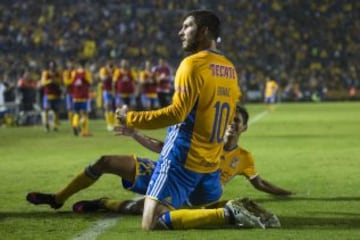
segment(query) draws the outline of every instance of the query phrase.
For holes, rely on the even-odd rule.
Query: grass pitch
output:
[[[247,132],[241,137],[240,145],[254,153],[256,169],[262,177],[277,185],[295,191],[296,195],[286,199],[276,198],[253,189],[243,177],[237,177],[225,187],[224,194],[226,199],[247,195],[278,215],[283,225],[282,229],[256,230],[240,230],[234,229],[146,232],[140,231],[140,217],[100,213],[80,215],[71,212],[72,203],[81,199],[91,199],[105,196],[122,199],[135,197],[135,195],[122,189],[119,184],[119,178],[110,175],[102,177],[96,184],[72,197],[68,201],[60,210],[55,211],[45,206],[33,206],[25,201],[26,192],[32,191],[55,192],[102,154],[135,154],[156,159],[156,155],[145,149],[129,138],[115,136],[105,130],[104,120],[93,120],[90,124],[94,136],[89,138],[73,137],[68,123],[63,121],[60,132],[45,133],[41,127],[0,128],[0,193],[0,239],[147,239],[275,239],[360,239],[360,180],[359,176],[360,162],[360,103],[343,103],[293,104],[280,104],[275,110],[265,113],[266,109],[263,104],[248,104],[252,122]],[[165,137],[165,129],[144,132],[154,137],[161,138]]]

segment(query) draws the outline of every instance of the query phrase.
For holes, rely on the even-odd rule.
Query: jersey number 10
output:
[[[213,124],[211,136],[209,141],[211,142],[215,142],[219,143],[223,141],[223,137],[226,129],[229,123],[230,106],[227,102],[223,103],[222,103],[218,101],[214,106],[215,110],[214,122]],[[223,119],[225,116],[225,122]]]

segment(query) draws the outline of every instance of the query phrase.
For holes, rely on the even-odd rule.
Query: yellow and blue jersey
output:
[[[257,175],[255,168],[254,161],[253,157],[251,153],[237,146],[232,149],[224,149],[221,158],[220,171],[221,169],[221,181],[222,185],[224,185],[233,179],[236,175],[243,175],[249,179],[254,179]]]
[[[266,82],[265,91],[265,98],[273,97],[275,96],[278,89],[278,85],[275,80],[271,80]]]
[[[167,107],[155,111],[133,112],[128,112],[126,121],[128,126],[143,129],[151,129],[169,126],[168,132],[163,149],[161,154],[161,158],[167,158],[183,164],[186,169],[201,173],[207,173],[216,171],[219,167],[220,163],[220,157],[223,146],[223,137],[226,127],[232,120],[234,116],[236,103],[239,101],[241,94],[238,84],[237,74],[234,66],[227,58],[220,53],[208,50],[204,50],[185,58],[181,63],[176,73],[175,80],[175,90],[172,101],[172,104]]]

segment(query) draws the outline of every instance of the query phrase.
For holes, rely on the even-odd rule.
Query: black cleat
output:
[[[105,208],[102,207],[102,201],[107,198],[98,198],[100,199],[90,200],[85,200],[79,201],[74,204],[73,205],[72,210],[73,208],[73,212],[78,213],[82,213],[95,212]]]
[[[46,204],[50,206],[50,207],[54,209],[58,209],[62,207],[64,205],[61,203],[57,203],[55,200],[55,195],[51,194],[47,194],[36,192],[32,192],[27,194],[26,199],[29,202],[35,205]]]

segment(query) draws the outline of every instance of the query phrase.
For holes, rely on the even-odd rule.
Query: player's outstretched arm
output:
[[[271,194],[279,196],[288,196],[293,194],[293,192],[287,190],[279,187],[263,179],[259,176],[256,177],[250,180],[251,184],[258,190]]]
[[[154,152],[159,153],[160,153],[164,143],[161,141],[142,134],[134,129],[121,125],[122,126],[116,126],[114,129],[115,135],[131,136],[129,137],[131,137],[143,146],[148,149]]]

